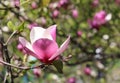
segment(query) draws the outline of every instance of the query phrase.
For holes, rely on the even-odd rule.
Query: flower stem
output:
[[[9,63],[5,62],[1,60],[0,59],[0,63],[4,64],[5,65],[19,69],[26,70],[37,68],[44,68],[45,66],[45,64],[41,64],[37,66],[31,67],[19,67]]]
[[[10,40],[14,35],[17,31],[16,29],[9,37],[4,45],[7,45]]]

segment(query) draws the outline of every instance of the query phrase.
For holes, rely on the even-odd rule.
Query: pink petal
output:
[[[52,37],[56,42],[56,26],[58,25],[53,25],[51,26],[46,30],[50,31]]]
[[[37,54],[38,55],[43,58],[40,59],[40,60],[45,63],[49,62],[50,61],[49,58],[54,55],[54,52],[55,54],[58,49],[58,46],[56,42],[45,38],[41,38],[43,39],[40,39],[34,42],[33,44],[33,48]],[[52,60],[52,59],[51,58],[51,60]]]
[[[70,36],[69,36],[66,41],[62,44],[55,54],[51,57],[50,58],[49,60],[51,60],[55,58],[59,55],[67,48],[70,41]]]
[[[19,37],[19,41],[23,46],[25,50],[27,53],[28,54],[32,55],[37,58],[39,59],[38,55],[35,53],[31,45],[27,40],[22,37]]]
[[[30,39],[32,44],[37,40],[41,38],[47,38],[52,40],[52,38],[50,34],[50,32],[45,29],[41,27],[33,27],[31,30],[30,35]]]

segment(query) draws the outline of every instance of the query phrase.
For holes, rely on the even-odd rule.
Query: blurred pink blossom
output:
[[[82,35],[82,31],[77,31],[77,35],[80,37]]]
[[[20,0],[14,0],[14,6],[19,8],[20,6]]]
[[[59,10],[55,9],[57,10],[54,10],[52,14],[53,18],[57,18],[60,13]]]
[[[76,83],[76,78],[74,77],[70,77],[69,79],[68,77],[67,83]]]
[[[21,37],[19,37],[19,41],[23,46],[25,49],[27,53],[28,54],[33,56],[40,60],[42,62],[47,64],[52,63],[55,59],[56,61],[57,56],[58,58],[59,56],[67,47],[70,40],[70,35],[66,40],[60,47],[59,49],[58,46],[58,45],[56,41],[56,25],[53,25],[51,26],[47,29],[45,29],[41,27],[35,27],[31,29],[30,36],[30,42],[31,40],[30,44],[25,38]]]
[[[21,46],[23,45],[19,43],[17,46],[17,49],[23,53],[24,54],[26,54],[26,52],[23,46]]]
[[[33,73],[36,77],[40,77],[41,75],[41,70],[39,68],[35,68],[34,70],[33,68]]]
[[[89,67],[85,67],[84,72],[86,75],[90,75],[91,73],[91,68]]]
[[[45,17],[41,17],[40,20],[42,25],[45,25],[46,24],[46,20]]]
[[[111,21],[112,15],[111,14],[107,14],[104,10],[101,11],[96,13],[92,20],[88,20],[88,22],[91,28],[94,28],[98,30],[102,24],[103,25],[107,23],[105,22],[108,22],[110,19]]]
[[[59,0],[59,6],[62,7],[66,8],[69,2],[69,0]]]
[[[36,2],[32,2],[31,5],[32,8],[35,9],[38,7]]]
[[[28,28],[31,29],[34,27],[35,27],[39,24],[35,23],[32,23],[28,25]]]
[[[77,9],[73,9],[72,12],[72,16],[75,18],[79,17],[78,16],[78,10]]]
[[[118,5],[120,5],[120,0],[115,0],[115,3]]]
[[[92,5],[93,7],[97,7],[99,4],[99,0],[93,0]]]
[[[50,3],[49,6],[50,9],[53,10],[60,7],[58,2],[53,2],[55,3]]]

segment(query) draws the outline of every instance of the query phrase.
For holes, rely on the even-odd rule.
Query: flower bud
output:
[[[20,0],[14,0],[14,6],[19,8],[20,6]]]
[[[34,70],[33,68],[33,72],[36,77],[40,77],[41,73],[41,70],[39,68],[35,68]]]
[[[92,5],[93,7],[97,7],[99,4],[99,0],[93,0]]]
[[[41,25],[45,25],[46,23],[46,19],[43,17],[40,18],[41,24]]]
[[[68,6],[69,0],[59,0],[59,6],[62,7],[66,8]]]
[[[73,9],[72,12],[72,16],[75,18],[79,17],[78,16],[78,10],[77,9]]]
[[[22,51],[23,49],[23,48],[22,44],[18,44],[17,47],[18,50]]]
[[[54,17],[52,18],[57,18],[60,12],[58,11],[60,10],[54,10],[52,16]]]
[[[77,31],[77,34],[80,38],[82,34],[82,31]]]
[[[84,72],[86,75],[90,75],[91,74],[91,70],[90,67],[86,67],[84,70]]]
[[[34,10],[35,9],[38,7],[36,2],[32,2],[31,6]]]
[[[34,27],[35,27],[39,24],[35,23],[32,23],[28,25],[28,28],[31,29]]]
[[[74,77],[70,77],[69,79],[68,77],[67,83],[76,83],[76,78]]]

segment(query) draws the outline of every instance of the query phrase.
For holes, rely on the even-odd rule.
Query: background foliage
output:
[[[18,30],[19,30],[19,32],[15,34],[11,40],[9,41],[8,46],[9,55],[12,57],[11,62],[13,64],[21,66],[25,65],[28,66],[32,66],[40,64],[40,61],[36,60],[32,62],[28,61],[30,60],[25,61],[25,57],[23,53],[17,49],[18,42],[18,38],[19,36],[23,36],[29,39],[29,35],[31,24],[33,24],[33,26],[41,26],[46,28],[50,26],[51,25],[56,24],[57,26],[57,41],[59,45],[66,39],[68,35],[71,35],[71,41],[67,50],[62,54],[63,58],[65,58],[72,55],[72,57],[66,61],[64,63],[63,74],[58,73],[54,67],[50,66],[42,70],[39,70],[40,74],[41,75],[37,76],[34,74],[32,69],[27,71],[20,71],[16,69],[13,69],[15,76],[17,73],[18,77],[16,78],[15,79],[15,83],[49,83],[75,83],[75,82],[69,82],[69,78],[70,79],[76,80],[76,82],[77,83],[119,83],[120,79],[120,59],[119,61],[120,53],[120,37],[119,39],[120,33],[120,1],[118,0],[99,0],[99,4],[95,6],[94,7],[93,2],[95,0],[69,0],[67,1],[69,2],[61,7],[50,8],[50,4],[57,2],[59,2],[59,0],[20,0],[20,6],[14,6],[14,0],[0,0],[0,35],[2,39],[3,37],[5,42],[13,31]],[[112,14],[112,19],[104,25],[100,26],[99,30],[93,29],[95,28],[90,28],[88,21],[90,19],[92,19],[96,12],[102,11],[100,10],[103,10],[107,12]],[[1,76],[0,80],[2,83],[5,73],[5,68],[1,63],[0,70],[0,76]],[[95,71],[93,75],[87,75],[85,72],[85,67],[89,67],[91,71]],[[78,12],[78,16],[76,18],[72,13],[72,12],[75,8]],[[57,11],[57,15],[53,15],[55,11]],[[78,31],[82,32],[79,36]],[[36,3],[35,7],[31,5]],[[21,29],[23,28],[24,25],[24,29]],[[102,69],[101,67],[102,64]]]

